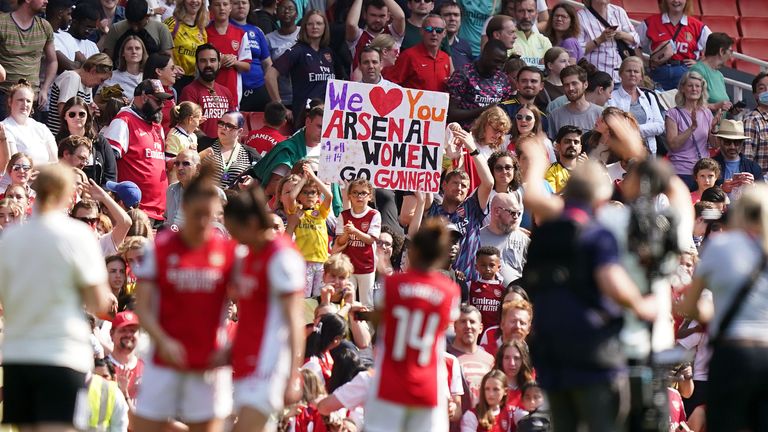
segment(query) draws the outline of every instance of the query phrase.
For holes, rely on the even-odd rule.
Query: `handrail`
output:
[[[732,54],[733,58],[741,60],[755,64],[759,66],[763,71],[768,70],[768,61],[765,61],[740,53],[734,51]],[[578,8],[583,8],[584,4],[580,2],[573,0],[561,0],[561,2],[570,4],[572,6]],[[636,27],[641,22],[630,18],[630,22]]]
[[[751,85],[746,83],[729,78],[724,78],[725,84],[733,87],[733,96],[732,101],[741,101],[743,98],[743,90],[752,91]]]

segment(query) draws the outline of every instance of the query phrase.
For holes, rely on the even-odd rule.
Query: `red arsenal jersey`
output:
[[[261,376],[268,376],[275,368],[277,362],[290,362],[288,323],[282,308],[281,296],[303,291],[305,282],[304,260],[288,239],[281,236],[271,241],[258,251],[250,250],[242,263],[242,271],[238,278],[237,286],[238,294],[238,327],[232,347],[232,364],[235,379],[246,377],[255,372]]]
[[[705,24],[693,17],[686,16],[686,23],[680,22],[681,28],[677,36],[674,41],[674,54],[670,59],[680,61],[688,59],[693,60],[698,59],[699,44]],[[647,29],[646,35],[650,41],[651,52],[656,50],[665,42],[671,40],[678,27],[670,22],[663,23],[661,14],[656,14],[646,19],[645,22]]]
[[[211,355],[223,342],[224,331],[227,287],[230,282],[234,265],[236,243],[222,238],[212,232],[203,244],[191,249],[182,239],[180,233],[167,230],[157,234],[154,249],[148,248],[138,272],[139,279],[154,281],[158,296],[158,319],[161,326],[168,335],[182,344],[186,352],[186,367],[190,370],[208,370]],[[156,364],[165,365],[156,354],[153,360]]]
[[[354,235],[350,235],[343,253],[347,255],[352,263],[354,268],[354,274],[364,274],[373,273],[375,269],[374,261],[375,243],[367,244]],[[378,211],[367,207],[362,214],[353,214],[351,209],[344,210],[340,215],[340,220],[341,224],[337,224],[337,234],[343,232],[343,226],[350,222],[359,230],[372,236],[378,238],[381,231],[381,217]]]
[[[121,110],[105,130],[104,135],[119,157],[117,162],[118,174],[118,181],[132,181],[138,186],[142,193],[140,207],[152,220],[163,220],[166,203],[166,192],[168,185],[164,148],[164,135],[161,127],[158,123],[149,124],[131,109],[127,107]]]
[[[248,39],[244,30],[230,23],[227,28],[225,34],[219,34],[215,27],[213,20],[206,29],[207,39],[208,43],[217,48],[222,56],[228,54],[235,55],[239,61],[251,62],[251,52]],[[217,74],[215,82],[225,86],[236,99],[235,105],[238,105],[243,92],[241,77],[239,73],[233,66],[227,67],[222,66]]]
[[[380,330],[382,336],[375,368],[380,373],[374,393],[379,399],[406,406],[433,407],[437,406],[439,398],[448,398],[447,382],[445,369],[446,365],[442,354],[445,350],[444,332],[448,324],[457,317],[460,294],[459,287],[448,278],[437,272],[411,271],[386,277],[384,284],[384,306]]]
[[[246,139],[245,144],[259,152],[263,156],[278,144],[286,139],[278,130],[266,125],[260,129],[250,132]]]
[[[498,325],[500,321],[501,303],[504,287],[499,281],[489,281],[480,280],[471,282],[469,290],[469,303],[474,306],[480,311],[482,320],[483,328],[487,328]]]
[[[199,80],[195,80],[185,86],[181,94],[181,101],[191,101],[201,106],[203,111],[203,115],[207,120],[200,125],[200,129],[210,138],[218,138],[217,123],[226,112],[237,110],[237,101],[228,88],[216,82],[213,83],[214,87],[210,89],[199,82]]]

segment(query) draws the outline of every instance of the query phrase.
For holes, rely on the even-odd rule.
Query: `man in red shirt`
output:
[[[166,192],[168,181],[165,163],[164,136],[160,121],[160,115],[164,101],[173,97],[170,93],[166,93],[159,80],[149,79],[141,82],[135,89],[132,105],[121,110],[106,129],[104,135],[116,153],[118,172],[118,182],[132,181],[141,189],[142,196],[139,208],[145,212],[147,216],[158,224],[163,221],[166,202]]]
[[[123,392],[125,392],[129,407],[134,408],[137,394],[144,368],[144,361],[136,355],[136,350],[138,341],[139,321],[137,315],[131,311],[124,311],[117,314],[113,320],[110,334],[113,344],[113,349],[108,358],[115,368],[115,380]]]
[[[400,55],[391,71],[385,77],[391,81],[404,87],[432,91],[447,91],[446,81],[453,71],[452,62],[449,55],[440,50],[440,46],[446,35],[445,30],[445,21],[440,15],[430,14],[424,20],[423,26],[421,27],[422,43],[405,50]]]
[[[203,110],[203,116],[207,120],[199,126],[209,139],[208,143],[199,142],[199,151],[207,148],[217,137],[218,128],[217,123],[225,113],[237,110],[237,101],[226,87],[215,81],[221,66],[221,54],[213,45],[206,43],[196,48],[196,63],[198,71],[198,78],[184,88],[181,93],[181,101],[191,101],[201,106]]]
[[[278,130],[286,124],[286,108],[280,101],[272,101],[265,106],[264,115],[264,126],[260,129],[251,131],[247,137],[245,143],[248,146],[253,148],[263,156],[265,154],[278,144],[287,138]]]

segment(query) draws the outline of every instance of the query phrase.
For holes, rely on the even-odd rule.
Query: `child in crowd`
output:
[[[354,269],[353,265],[348,256],[340,253],[333,253],[323,265],[323,274],[322,278],[323,284],[321,291],[319,304],[326,304],[333,303],[341,305],[342,302],[347,303],[354,301],[354,287],[351,281]]]
[[[286,125],[286,108],[280,101],[272,101],[265,106],[264,113],[264,127],[250,132],[245,141],[246,145],[254,149],[263,156],[279,143],[287,138],[279,131]]]
[[[285,232],[294,235],[296,245],[306,261],[306,278],[305,297],[319,296],[322,283],[323,265],[328,258],[328,246],[329,240],[326,219],[330,213],[332,202],[332,195],[328,186],[317,178],[309,164],[303,164],[303,172],[299,181],[295,184],[289,198],[290,207],[285,210],[288,216],[288,225]]]
[[[544,392],[536,381],[529,381],[522,386],[521,393],[521,404],[519,409],[515,410],[514,417],[515,424],[519,424],[522,419],[530,414],[539,410],[544,404]]]
[[[716,161],[710,158],[701,158],[694,166],[693,170],[694,180],[696,181],[697,187],[696,191],[691,192],[691,199],[694,204],[700,201],[703,191],[714,186],[720,175],[720,166]]]
[[[476,407],[465,412],[461,419],[461,432],[478,431],[500,432],[509,430],[509,415],[506,409],[507,385],[507,378],[503,371],[495,369],[487,373],[483,378],[481,382],[481,392],[480,399]]]
[[[496,247],[490,246],[484,246],[479,248],[476,254],[476,268],[479,279],[471,282],[469,289],[469,303],[477,308],[481,312],[483,328],[488,328],[499,325],[502,299],[504,292],[504,287],[500,279],[498,274],[501,268],[500,252]]]
[[[348,184],[347,193],[350,203],[350,208],[342,211],[337,220],[336,227],[337,236],[334,250],[340,250],[349,257],[354,267],[354,273],[351,279],[354,286],[358,291],[360,302],[369,307],[373,306],[373,287],[375,279],[375,243],[381,232],[381,214],[367,205],[373,197],[374,190],[372,184],[365,179],[356,179]]]
[[[21,223],[23,219],[23,211],[20,205],[13,201],[7,198],[0,199],[0,231],[14,224]]]

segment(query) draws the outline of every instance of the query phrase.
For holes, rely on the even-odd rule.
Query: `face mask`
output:
[[[768,91],[767,91],[760,93],[758,96],[758,103],[762,105],[768,105]]]

